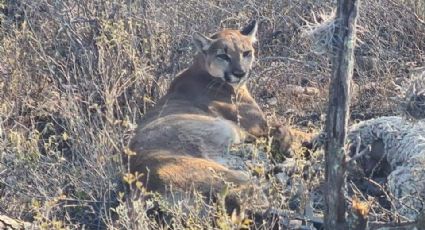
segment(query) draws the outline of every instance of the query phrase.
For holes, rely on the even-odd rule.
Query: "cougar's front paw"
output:
[[[249,133],[245,133],[243,141],[245,143],[255,143],[257,139],[257,137]]]
[[[280,125],[278,125],[271,128],[271,130],[270,135],[272,139],[271,148],[273,155],[278,158],[277,161],[279,158],[288,157],[292,157],[292,151],[291,147],[293,140],[293,139],[292,135],[290,131],[287,127]]]

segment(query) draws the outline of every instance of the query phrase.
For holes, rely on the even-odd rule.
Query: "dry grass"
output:
[[[260,21],[259,41],[257,48],[259,57],[252,75],[251,88],[261,105],[269,115],[306,129],[318,129],[325,111],[330,65],[327,56],[313,51],[311,42],[302,38],[301,28],[308,22],[321,22],[332,10],[330,1],[275,1],[269,0],[227,1],[148,1],[24,0],[20,1],[0,0],[0,213],[30,221],[45,228],[111,228],[134,229],[135,225],[156,227],[156,223],[148,218],[144,211],[153,205],[146,200],[135,201],[133,205],[122,199],[122,178],[126,170],[122,166],[120,155],[125,149],[137,121],[165,91],[171,79],[191,62],[193,51],[190,35],[193,31],[211,33],[222,27],[237,28],[254,17]],[[424,5],[419,1],[411,1],[407,4],[392,0],[364,2],[360,13],[360,42],[356,54],[357,61],[354,78],[358,91],[352,105],[353,119],[363,119],[383,114],[394,114],[394,103],[390,98],[399,95],[397,85],[403,85],[412,70],[425,66],[425,46]],[[320,156],[313,155],[309,162],[299,159],[300,164],[287,179],[301,185],[285,187],[278,183],[270,188],[270,200],[278,201],[275,208],[298,210],[310,190],[321,182]],[[176,207],[171,211],[196,227],[211,225],[192,213],[189,217]],[[314,93],[294,93],[293,86],[309,87],[315,89]]]

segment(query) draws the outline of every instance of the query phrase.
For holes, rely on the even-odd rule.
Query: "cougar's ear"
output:
[[[204,52],[208,50],[211,45],[213,41],[213,40],[198,32],[195,32],[193,35],[193,42],[199,52]]]
[[[258,39],[256,39],[256,35],[258,27],[258,24],[256,20],[254,20],[252,21],[240,31],[241,34],[246,36],[249,37],[252,42],[254,42]]]

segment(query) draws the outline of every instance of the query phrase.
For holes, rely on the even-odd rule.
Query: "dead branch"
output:
[[[327,206],[325,212],[325,229],[346,229],[345,211],[346,205],[343,189],[345,181],[345,172],[346,170],[344,145],[347,131],[350,97],[350,87],[354,64],[354,52],[356,33],[356,26],[358,7],[358,1],[354,0],[338,0],[337,16],[335,20],[337,24],[333,35],[332,44],[333,55],[332,60],[333,70],[329,93],[329,105],[326,123],[326,128],[327,138],[325,146],[326,162],[326,174],[327,192],[325,196]]]

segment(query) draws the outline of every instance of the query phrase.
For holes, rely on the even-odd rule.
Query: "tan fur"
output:
[[[166,193],[168,186],[172,186],[174,190],[185,191],[195,188],[205,194],[222,191],[224,185],[224,181],[232,183],[238,187],[243,187],[249,182],[249,176],[247,172],[229,169],[226,161],[231,157],[227,150],[234,144],[244,142],[248,136],[260,137],[267,136],[268,126],[265,117],[257,104],[248,91],[244,83],[247,76],[243,76],[239,82],[234,82],[235,76],[226,79],[223,74],[231,74],[236,70],[248,73],[252,66],[254,50],[253,45],[255,34],[244,35],[239,30],[224,30],[209,38],[199,36],[194,40],[198,45],[199,53],[190,67],[174,79],[166,95],[159,100],[154,108],[143,117],[130,144],[130,148],[138,154],[130,159],[130,168],[132,172],[138,171],[144,174],[142,181],[148,189],[162,193]],[[221,60],[217,60],[217,56],[224,52],[231,58],[231,62],[225,63]],[[243,57],[248,50],[253,57]]]
[[[291,149],[298,149],[302,148],[302,144],[305,143],[311,142],[311,141],[315,135],[317,135],[316,133],[306,132],[305,131],[294,128],[290,128],[290,132],[292,137],[293,137],[293,141],[291,147]]]

